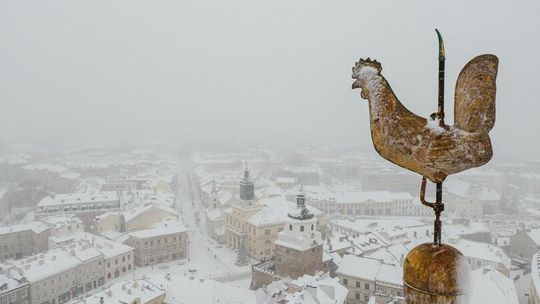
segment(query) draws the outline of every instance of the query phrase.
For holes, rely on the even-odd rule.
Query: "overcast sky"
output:
[[[283,138],[318,137],[354,143],[369,140],[367,103],[359,98],[359,90],[351,91],[351,67],[358,58],[370,56],[382,62],[384,74],[403,103],[413,111],[425,117],[436,110],[437,42],[433,28],[438,27],[444,35],[447,54],[447,105],[448,121],[452,121],[454,83],[459,70],[470,58],[483,53],[494,53],[500,58],[497,99],[497,124],[492,132],[496,155],[510,151],[538,152],[540,101],[538,96],[540,63],[539,55],[540,1],[472,1],[468,0],[438,1],[283,0],[101,1],[22,1],[0,0],[0,140],[5,143],[16,141],[130,140],[135,139],[198,137],[234,138],[244,134]]]

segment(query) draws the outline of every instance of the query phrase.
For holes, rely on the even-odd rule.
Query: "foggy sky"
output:
[[[437,97],[437,42],[433,28],[438,27],[445,38],[447,57],[446,107],[448,122],[452,121],[454,83],[459,71],[468,60],[482,53],[494,53],[500,58],[497,99],[497,122],[492,133],[495,153],[522,152],[535,153],[540,150],[538,140],[530,140],[540,133],[538,88],[540,9],[540,1],[435,1],[285,0],[99,1],[21,1],[0,0],[0,141],[5,143],[25,141],[43,142],[54,141],[115,140],[163,138],[234,138],[240,136],[283,138],[320,138],[355,143],[369,140],[368,104],[351,87],[351,66],[361,57],[377,58],[383,65],[383,73],[402,102],[414,112],[426,116],[435,111]]]

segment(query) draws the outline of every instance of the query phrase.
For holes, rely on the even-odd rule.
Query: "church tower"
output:
[[[316,228],[317,224],[317,220],[314,215],[305,205],[305,196],[301,187],[300,192],[297,196],[297,203],[295,207],[288,212],[289,221],[284,228],[278,235],[275,245],[275,273],[280,277],[289,277],[295,279],[305,274],[312,275],[323,270],[323,244],[321,234]]]
[[[244,201],[249,201],[254,200],[255,197],[254,192],[254,184],[251,180],[249,175],[249,171],[247,165],[247,161],[246,163],[244,173],[244,177],[242,181],[240,183],[240,199]]]

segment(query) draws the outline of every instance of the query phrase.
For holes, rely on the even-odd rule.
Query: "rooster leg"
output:
[[[442,224],[440,220],[440,215],[444,209],[444,205],[442,202],[442,183],[436,183],[436,200],[434,203],[426,201],[425,196],[427,179],[424,175],[421,183],[420,196],[420,200],[422,204],[433,209],[435,213],[434,230],[434,245],[441,245],[442,241],[441,239],[442,231]]]

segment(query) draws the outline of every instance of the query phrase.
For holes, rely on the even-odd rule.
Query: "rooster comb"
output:
[[[380,71],[382,70],[382,67],[380,63],[376,60],[372,60],[368,57],[367,59],[360,59],[359,61],[355,63],[355,67],[358,68],[365,67],[363,66],[368,66],[373,67]]]

